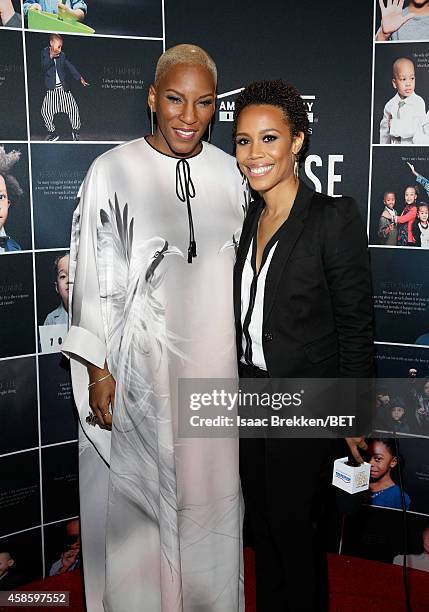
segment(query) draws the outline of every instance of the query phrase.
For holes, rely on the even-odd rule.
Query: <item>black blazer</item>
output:
[[[348,197],[334,198],[318,194],[301,182],[289,217],[278,232],[278,243],[269,267],[265,287],[263,321],[263,349],[269,376],[274,378],[289,377],[371,377],[373,373],[373,310],[366,230],[355,202]],[[234,272],[234,306],[237,335],[238,359],[242,353],[241,304],[241,277],[246,256],[265,202],[261,199],[252,203],[243,226]]]
[[[47,90],[54,90],[56,86],[56,69],[57,71],[63,88],[67,93],[69,89],[66,76],[66,68],[68,69],[74,79],[80,80],[81,76],[75,67],[67,60],[64,52],[61,52],[56,61],[56,68],[54,59],[50,57],[48,46],[41,51],[41,62],[42,70],[44,73],[45,86]]]
[[[421,247],[421,234],[422,236],[419,226],[419,220],[417,216],[413,223],[412,228],[412,234],[415,240],[414,246],[419,247]]]

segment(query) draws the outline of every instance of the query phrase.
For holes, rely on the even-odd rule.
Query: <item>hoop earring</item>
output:
[[[210,121],[208,128],[208,137],[207,142],[210,143],[211,141],[211,123]]]
[[[154,115],[152,107],[150,107],[150,117],[151,131],[151,135],[154,136]]]
[[[293,169],[295,179],[298,180],[299,176],[299,168],[298,155],[294,153],[295,158],[294,163],[294,171]]]

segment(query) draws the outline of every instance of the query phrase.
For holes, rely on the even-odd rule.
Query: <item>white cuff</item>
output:
[[[82,327],[71,326],[65,340],[62,351],[65,356],[79,361],[83,360],[102,369],[104,367],[107,353],[105,343],[101,341],[99,337]]]

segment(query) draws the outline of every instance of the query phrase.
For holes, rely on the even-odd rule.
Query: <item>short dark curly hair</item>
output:
[[[19,160],[21,155],[21,152],[17,150],[13,150],[8,153],[7,154],[4,146],[0,144],[0,175],[4,179],[9,198],[12,202],[16,203],[23,193],[23,191],[18,181],[14,176],[10,174],[10,171]]]
[[[251,105],[271,105],[280,108],[283,112],[284,117],[286,121],[290,126],[292,135],[296,136],[299,132],[303,132],[304,136],[303,145],[298,156],[298,161],[301,162],[304,158],[307,152],[309,143],[309,122],[307,112],[301,97],[297,89],[292,85],[287,83],[280,79],[275,80],[263,81],[257,81],[250,84],[239,94],[235,102],[235,109],[233,129],[233,136],[234,140],[236,136],[238,118],[243,109]]]

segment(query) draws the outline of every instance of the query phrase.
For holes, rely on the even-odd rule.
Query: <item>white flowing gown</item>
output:
[[[241,538],[242,511],[238,467],[238,439],[181,438],[177,435],[179,378],[236,378],[236,360],[232,284],[235,249],[241,229],[245,201],[242,183],[233,158],[207,142],[200,153],[184,162],[156,151],[143,138],[114,148],[95,160],[81,188],[73,222],[70,264],[72,323],[63,351],[71,358],[73,389],[81,421],[80,450],[80,487],[83,559],[88,612],[153,612],[237,612],[244,609]],[[106,360],[117,384],[112,432],[85,423],[89,412],[86,361],[102,368]],[[190,201],[198,257],[188,264],[189,224],[186,194]]]

